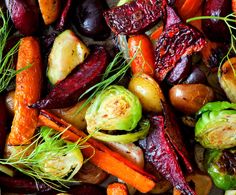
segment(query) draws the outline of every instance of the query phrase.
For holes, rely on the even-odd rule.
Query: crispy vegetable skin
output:
[[[135,0],[137,1],[132,1],[121,6],[115,7],[109,10],[104,12],[104,16],[108,25],[115,34],[124,34],[128,35],[132,34],[139,33],[150,27],[156,23],[160,18],[163,14],[163,10],[166,3],[165,0],[158,0],[160,1],[152,0]]]
[[[181,58],[186,55],[190,55],[195,52],[200,51],[206,43],[204,39],[202,34],[192,27],[185,24],[181,22],[181,21],[178,17],[175,12],[171,7],[167,6],[167,19],[165,29],[160,37],[157,42],[155,50],[155,76],[158,81],[162,81],[166,77],[167,73],[173,69]]]
[[[184,177],[181,169],[179,165],[177,154],[175,152],[176,147],[172,145],[172,140],[170,136],[166,130],[164,126],[164,118],[165,117],[156,115],[151,117],[153,131],[150,133],[146,139],[141,141],[141,145],[145,151],[145,159],[150,163],[168,180],[178,189],[183,193],[186,194],[195,194],[195,193],[189,186]]]
[[[80,95],[81,95],[98,80],[100,76],[103,72],[108,62],[108,55],[104,47],[100,46],[96,46],[91,52],[90,56],[80,65],[79,69],[65,79],[58,83],[47,96],[43,99],[37,102],[32,105],[33,108],[48,108],[46,109],[63,108],[68,107],[74,104],[78,99]]]
[[[111,183],[113,184],[109,184],[107,188],[107,195],[128,195],[128,190],[125,184],[121,183]]]
[[[235,189],[236,185],[236,151],[235,149],[231,149],[229,150],[225,150],[221,151],[215,150],[209,150],[206,155],[206,162],[207,170],[213,181],[217,187],[222,189],[225,190]]]
[[[18,55],[18,59],[16,68],[17,70],[30,66],[25,70],[16,75],[16,81],[15,100],[14,105],[15,113],[11,129],[11,131],[7,140],[7,144],[12,145],[18,145],[27,144],[34,134],[35,130],[37,126],[38,115],[38,111],[29,107],[30,105],[39,100],[41,92],[42,72],[42,64],[41,59],[40,48],[39,43],[36,38],[30,37],[26,37],[21,40]]]
[[[236,120],[236,104],[223,101],[225,102],[211,102],[202,107],[197,114],[198,116],[198,120],[195,127],[195,139],[199,142],[206,148],[217,149],[224,149],[234,147],[236,146],[236,136],[235,132]]]
[[[104,170],[109,173],[121,179],[127,183],[133,186],[143,193],[150,191],[154,187],[155,183],[153,180],[155,178],[134,164],[129,161],[118,153],[112,151],[107,147],[100,142],[91,138],[85,143],[86,147],[82,151],[84,157],[89,158],[90,162],[91,162]],[[39,119],[39,126],[48,126],[56,130],[56,131],[63,132],[63,138],[72,141],[76,142],[77,140],[86,136],[83,132],[75,128],[69,124],[62,120],[47,112],[42,109]],[[66,127],[69,130],[64,131]],[[112,164],[114,166],[109,166]]]
[[[5,0],[6,5],[10,14],[12,20],[15,26],[20,32],[21,33],[25,35],[31,35],[37,31],[39,26],[39,8],[38,8],[36,0],[24,0],[26,1],[18,0]]]

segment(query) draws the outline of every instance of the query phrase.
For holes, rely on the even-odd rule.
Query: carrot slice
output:
[[[91,161],[91,162],[105,171],[121,179],[127,183],[133,186],[143,193],[150,191],[155,185],[155,177],[147,173],[143,170],[119,154],[113,151],[106,146],[100,142],[91,138],[85,143],[85,147],[82,151],[83,155]],[[77,129],[71,125],[49,113],[49,112],[42,110],[39,116],[39,121],[38,126],[47,126],[55,130],[63,133],[63,138],[74,142],[82,138],[86,137],[85,133]],[[64,130],[67,129],[67,131]]]
[[[109,184],[107,188],[107,195],[128,195],[128,191],[126,185],[122,183],[111,183],[113,184]]]
[[[236,12],[236,0],[232,0],[232,10],[235,14]]]
[[[159,26],[150,36],[150,39],[153,41],[157,40],[157,38],[158,40],[160,36],[163,31],[163,25]]]
[[[11,129],[11,131],[7,140],[7,145],[17,145],[28,144],[34,133],[37,126],[38,115],[38,111],[34,109],[29,108],[28,106],[39,100],[40,96],[41,86],[41,82],[42,74],[41,76],[42,68],[41,70],[42,65],[40,53],[40,48],[39,43],[37,39],[32,37],[26,37],[21,40],[18,55],[18,59],[16,69],[19,70],[27,66],[31,66],[16,75],[16,81],[15,100],[14,105],[15,113]]]
[[[133,74],[138,73],[145,73],[151,76],[153,76],[154,72],[154,66],[155,68],[154,62],[155,64],[154,55],[154,51],[152,43],[148,36],[144,35],[134,35],[128,39],[128,45],[130,58],[133,58],[134,56],[134,59],[131,64],[131,69]]]

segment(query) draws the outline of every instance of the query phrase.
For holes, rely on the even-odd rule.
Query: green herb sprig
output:
[[[0,159],[0,165],[7,165],[13,167],[24,174],[29,176],[36,180],[41,181],[52,188],[63,192],[62,187],[68,188],[68,183],[75,182],[79,182],[72,179],[77,172],[79,168],[75,167],[74,170],[65,177],[55,175],[47,173],[42,170],[44,170],[42,166],[44,162],[46,162],[51,157],[46,154],[51,154],[51,156],[64,156],[77,149],[83,149],[87,147],[85,143],[90,136],[81,139],[74,143],[67,143],[60,138],[63,133],[56,133],[54,130],[47,127],[41,127],[40,132],[32,138],[32,142],[27,146],[18,146],[23,148],[16,154],[12,154],[9,158],[5,159]]]
[[[91,87],[87,90],[79,97],[78,101],[80,101],[83,97],[91,92],[93,92],[92,93],[80,107],[76,112],[75,115],[77,114],[92,101],[97,94],[101,92],[114,82],[117,81],[121,80],[125,75],[129,69],[133,60],[134,60],[137,54],[137,51],[136,53],[133,57],[133,58],[128,60],[124,60],[123,56],[123,52],[122,51],[118,53],[117,53],[113,60],[107,67],[104,73],[100,82]]]
[[[209,19],[214,19],[224,21],[227,26],[229,30],[231,38],[230,39],[230,45],[229,49],[227,53],[222,59],[219,65],[218,71],[218,75],[220,78],[221,72],[221,68],[225,60],[227,60],[229,63],[232,69],[235,76],[236,76],[236,71],[234,67],[233,66],[232,62],[230,60],[230,54],[236,54],[236,37],[233,32],[233,30],[236,30],[236,26],[231,25],[236,23],[236,13],[232,13],[224,17],[216,16],[200,16],[187,19],[186,22],[188,23],[192,21],[198,20]]]
[[[6,89],[10,83],[10,82],[15,76],[17,74],[22,71],[26,69],[31,66],[27,66],[24,68],[19,70],[15,70],[14,67],[14,56],[17,52],[19,47],[20,42],[19,41],[5,54],[4,54],[7,42],[9,38],[11,28],[9,27],[9,23],[10,17],[7,15],[6,17],[0,7],[0,21],[3,23],[1,27],[0,28],[0,93]]]

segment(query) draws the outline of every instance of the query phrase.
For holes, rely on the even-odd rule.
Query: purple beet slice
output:
[[[146,140],[142,140],[141,147],[144,147],[143,148],[145,152],[145,159],[150,163],[169,181],[178,189],[184,194],[189,195],[195,195],[196,193],[192,190],[188,184],[185,179],[178,161],[178,157],[175,152],[174,148],[172,145],[164,125],[164,117],[162,116],[158,116],[154,115],[156,116],[151,116],[152,130],[150,134],[144,139]]]
[[[108,25],[115,34],[126,34],[124,35],[136,34],[142,32],[148,28],[154,25],[162,17],[164,8],[166,4],[166,0],[135,0],[137,1],[132,1],[121,6],[115,7],[111,9],[104,12],[104,16],[106,21]]]
[[[165,29],[158,40],[156,45],[155,52],[155,78],[159,81],[163,81],[167,74],[169,72],[173,69],[180,60],[182,58],[185,56],[190,55],[201,50],[207,42],[204,39],[202,34],[198,30],[191,26],[187,25],[181,21],[175,12],[171,7],[167,6],[166,8],[167,12],[167,16]]]
[[[36,108],[42,109],[42,108],[46,109],[50,109],[61,108],[72,106],[85,91],[95,83],[98,81],[101,75],[105,69],[108,63],[108,54],[104,47],[100,46],[96,46],[91,52],[91,54],[86,58],[85,62],[81,64],[78,68],[78,70],[72,73],[66,78],[58,83],[46,97],[32,105],[31,107]]]

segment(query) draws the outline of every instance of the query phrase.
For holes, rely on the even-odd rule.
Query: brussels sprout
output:
[[[107,142],[112,142],[123,143],[123,144],[127,143],[131,143],[136,141],[140,139],[144,139],[147,135],[149,131],[150,126],[150,122],[147,120],[142,120],[141,122],[140,120],[139,126],[140,126],[138,131],[122,134],[117,135],[113,135],[100,132],[95,132],[95,133],[88,130],[89,133],[93,135],[93,137],[102,141]]]
[[[55,138],[55,133],[52,129],[45,127],[44,126],[41,130],[41,135],[45,142],[37,146],[35,150],[35,154],[34,159],[37,160],[38,158],[39,169],[44,173],[56,178],[63,178],[71,174],[70,177],[77,173],[80,168],[82,167],[83,161],[83,157],[81,152],[79,148],[74,145],[76,144],[72,143],[63,141],[65,140],[57,139],[60,137],[56,136]]]
[[[235,131],[236,127],[236,104],[231,103],[227,102],[211,102],[202,107],[199,111],[198,114],[199,119],[198,120],[195,127],[195,139],[199,142],[206,148],[219,149],[224,149],[234,147],[236,146],[236,135]]]
[[[85,116],[88,131],[91,132],[98,130],[123,130],[130,131],[134,129],[137,125],[142,115],[142,110],[140,102],[138,98],[128,90],[122,86],[114,85],[110,85],[107,89],[103,90],[100,94],[98,94],[91,105],[88,109]]]
[[[48,62],[48,67],[47,74],[49,81],[53,84],[55,84],[60,81],[66,78],[67,75],[79,64],[83,62],[88,55],[89,54],[89,50],[88,49],[80,39],[76,37],[76,35],[70,30],[66,30],[56,37],[55,41],[54,41],[52,49],[49,55]]]
[[[217,187],[222,189],[224,190],[235,189],[236,187],[236,152],[235,148],[230,150],[226,150],[222,151],[216,150],[211,150],[207,151],[206,158],[206,162],[207,170],[213,181]]]

